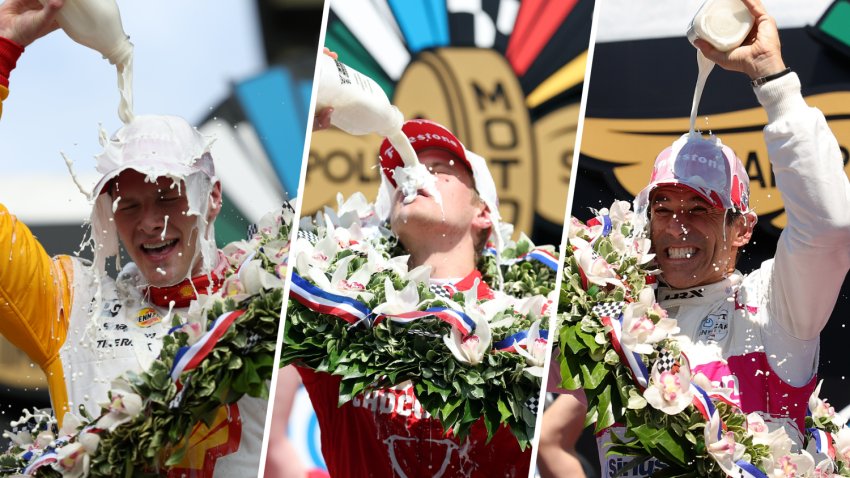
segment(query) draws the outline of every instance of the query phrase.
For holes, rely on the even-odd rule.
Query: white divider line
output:
[[[294,248],[294,239],[296,239],[301,213],[305,179],[313,126],[312,116],[316,106],[319,73],[321,65],[320,61],[325,41],[330,4],[330,0],[325,0],[319,39],[316,56],[311,97],[306,125],[304,148],[302,155],[302,164],[299,178],[298,197],[290,233],[291,244],[289,254],[285,283],[274,362],[274,368],[270,387],[269,398],[258,473],[258,478],[263,478],[265,470],[269,438],[272,428],[277,381],[279,373],[278,365],[280,360],[286,313],[292,270],[295,265]],[[283,429],[282,434],[287,432]]]
[[[592,64],[594,55],[601,0],[596,0],[593,15],[588,50],[588,55],[585,73],[573,160],[571,169],[569,190],[560,250],[559,265],[556,279],[555,290],[560,291],[563,276],[566,241],[568,235],[575,184],[577,180],[578,164],[587,101],[590,84]],[[544,369],[541,387],[540,404],[535,428],[536,432],[532,440],[532,450],[531,463],[529,469],[529,478],[534,478],[536,467],[540,435],[542,430],[543,412],[549,372],[554,360],[552,356],[553,345],[557,338],[556,331],[552,324],[556,321],[559,294],[552,305],[553,309],[550,316],[549,335],[549,342],[547,346],[547,355],[548,359]]]

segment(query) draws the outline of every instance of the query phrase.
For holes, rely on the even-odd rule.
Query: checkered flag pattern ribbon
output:
[[[537,415],[539,409],[540,401],[538,396],[531,396],[525,404],[526,407],[535,415]]]
[[[431,285],[429,290],[439,298],[451,300],[452,296],[450,292],[444,287],[440,285]]]
[[[254,235],[258,233],[258,225],[256,224],[249,224],[247,227],[247,240],[249,241],[253,239]]]
[[[662,349],[656,359],[655,363],[658,368],[658,373],[668,372],[672,370],[678,364],[672,352],[666,349]]]
[[[295,213],[295,211],[289,201],[285,200],[284,200],[282,205],[282,209],[292,211],[290,212]]]
[[[174,398],[169,404],[169,409],[177,409],[182,407],[187,389],[188,389],[192,379],[193,373],[188,374],[184,385],[177,393]]]
[[[626,303],[622,301],[617,302],[611,302],[599,303],[593,307],[593,312],[597,314],[600,317],[610,317],[615,319],[619,318],[623,308],[625,307]]]
[[[251,349],[258,343],[261,338],[259,334],[249,331],[246,344],[242,349],[242,354],[244,355],[250,352]]]
[[[319,239],[317,235],[311,232],[307,231],[299,230],[297,234],[297,237],[307,239],[311,244],[315,244],[317,243]]]
[[[442,336],[440,335],[435,333],[414,329],[412,329],[407,332],[410,334],[433,338],[439,338]]]

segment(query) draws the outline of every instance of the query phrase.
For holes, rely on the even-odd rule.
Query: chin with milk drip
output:
[[[487,431],[483,419],[473,425],[471,432],[462,444],[425,411],[417,399],[411,382],[407,381],[387,389],[371,390],[338,407],[341,377],[300,367],[298,371],[308,392],[322,432],[322,451],[330,476],[360,478],[383,476],[506,477],[528,476],[532,449],[521,451],[517,441],[506,427],[501,428],[487,444]],[[447,292],[476,289],[479,300],[508,300],[504,293],[489,288],[475,267],[489,237],[498,251],[501,247],[497,197],[494,183],[484,159],[465,149],[456,136],[439,124],[425,120],[410,120],[401,127],[421,164],[435,177],[434,187],[443,198],[439,204],[430,192],[418,191],[411,200],[399,186],[398,175],[405,165],[388,139],[380,147],[382,185],[376,205],[376,213],[388,221],[409,256],[407,267],[430,266],[431,290]]]
[[[791,72],[753,88],[769,119],[763,135],[789,220],[778,241],[775,256],[747,275],[734,268],[740,251],[749,240],[757,218],[749,202],[749,178],[739,158],[717,138],[687,134],[658,155],[648,186],[635,198],[635,213],[645,221],[644,232],[651,240],[662,276],[655,298],[681,329],[675,336],[688,358],[692,372],[704,374],[715,387],[731,388],[731,397],[744,414],[759,413],[771,431],[781,427],[801,447],[809,396],[815,391],[820,333],[829,318],[850,265],[850,183],[844,173],[840,148],[821,111],[806,104],[797,75]],[[753,79],[771,76],[784,70],[775,23],[758,1],[752,0],[748,9],[754,19],[753,29],[742,46],[723,53],[699,39],[694,43],[706,57],[724,68],[744,72]],[[608,453],[608,431],[597,437],[602,476],[612,476],[631,459]],[[559,407],[560,398],[544,415],[542,435],[555,433],[580,412]],[[656,457],[629,472],[629,476],[647,476],[665,465]],[[561,381],[558,368],[553,366],[548,383],[550,392],[570,393],[580,401],[583,394],[556,388]],[[558,453],[541,438],[540,461],[554,460]],[[625,430],[616,424],[612,430],[622,437]]]

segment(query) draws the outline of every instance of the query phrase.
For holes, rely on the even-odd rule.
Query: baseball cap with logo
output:
[[[722,144],[719,139],[712,135],[708,140],[698,135],[692,137],[686,134],[665,149],[656,158],[649,185],[640,192],[634,201],[636,214],[642,215],[647,211],[652,192],[659,187],[665,185],[679,185],[694,191],[715,207],[721,209],[736,207],[743,212],[749,211],[749,178],[741,161],[729,147]]]
[[[481,198],[488,207],[492,224],[491,231],[491,240],[499,252],[503,251],[504,245],[499,226],[500,217],[498,208],[499,204],[495,183],[484,158],[466,149],[453,133],[438,123],[422,119],[406,121],[403,125],[402,130],[406,135],[415,152],[430,148],[437,148],[446,150],[454,154],[472,171],[476,190]],[[393,190],[398,186],[393,178],[395,169],[404,166],[402,159],[386,137],[380,146],[380,163],[383,176],[388,184]],[[389,205],[379,203],[388,202],[392,195],[391,191],[383,191],[379,196],[378,210],[389,212]]]
[[[97,162],[96,169],[103,175],[93,190],[91,198],[94,207],[90,219],[92,227],[91,233],[95,251],[95,268],[102,276],[105,258],[118,253],[118,236],[113,217],[113,201],[119,200],[120,190],[112,195],[108,194],[116,177],[122,172],[131,169],[143,174],[152,182],[165,176],[178,184],[183,183],[181,194],[185,194],[189,204],[187,215],[196,215],[198,229],[196,254],[203,254],[205,272],[213,269],[218,256],[214,241],[206,238],[214,238],[213,223],[206,224],[206,217],[210,207],[209,196],[213,186],[218,180],[210,150],[213,141],[200,133],[182,117],[170,115],[142,115],[122,127],[109,139],[105,131],[101,130],[99,140],[104,149],[103,153],[96,155]],[[163,186],[170,187],[172,183],[168,181]],[[178,283],[184,278],[176,278]]]

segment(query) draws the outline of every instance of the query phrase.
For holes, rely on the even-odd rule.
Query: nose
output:
[[[690,228],[690,214],[687,212],[676,211],[675,213],[665,218],[666,222],[665,227],[665,232],[670,235],[677,238],[684,236]]]
[[[143,204],[140,212],[142,216],[139,218],[138,229],[143,233],[149,235],[153,235],[160,232],[164,225],[164,214],[160,214],[156,207],[151,204]]]

